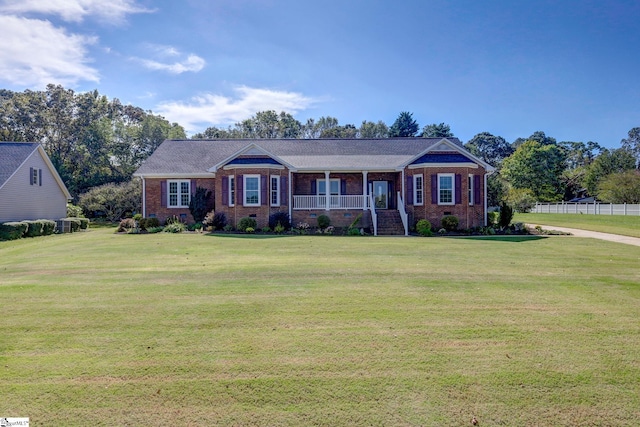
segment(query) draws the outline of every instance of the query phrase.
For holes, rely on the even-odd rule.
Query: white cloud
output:
[[[298,112],[307,109],[317,101],[298,93],[240,86],[233,89],[237,96],[233,98],[215,94],[204,94],[193,98],[187,102],[176,101],[172,102],[164,102],[158,105],[157,112],[172,122],[177,122],[190,132],[198,131],[210,126],[223,126],[230,125],[250,117],[260,111],[273,110],[277,112],[284,111],[294,115]]]
[[[72,85],[81,80],[99,82],[99,75],[97,70],[87,65],[89,61],[86,56],[88,46],[96,42],[97,38],[67,33],[64,29],[56,27],[47,21],[0,15],[0,26],[3,30],[3,35],[0,39],[0,81],[4,80],[12,84],[41,88],[45,87],[49,83],[58,83],[64,85]]]
[[[68,22],[82,22],[86,16],[93,16],[103,20],[109,23],[119,23],[123,21],[127,14],[138,13],[145,13],[151,11],[137,6],[135,0],[45,0],[0,0],[0,12],[16,15],[32,14],[55,15],[59,16],[64,20]]]
[[[193,72],[197,72],[203,69],[205,64],[204,59],[191,53],[186,59],[180,62],[169,63],[165,63],[153,60],[137,58],[132,58],[136,61],[139,62],[148,69],[162,71],[166,71],[172,74],[179,74],[190,71]],[[177,52],[171,54],[176,56]]]

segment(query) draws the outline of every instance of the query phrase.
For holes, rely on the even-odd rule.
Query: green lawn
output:
[[[525,214],[517,213],[514,218],[514,222],[523,222],[531,224],[551,225],[589,230],[636,237],[640,237],[640,216],[602,215],[570,214],[549,214],[545,213],[535,214],[529,213]]]
[[[594,425],[637,426],[640,413],[640,248],[590,239],[568,237],[496,238],[398,238],[299,236],[293,237],[211,236],[196,234],[114,235],[112,229],[95,229],[85,232],[0,243],[0,293],[4,305],[0,319],[0,416],[29,417],[33,425],[98,425],[463,426],[475,415],[482,426],[513,425],[557,426]]]

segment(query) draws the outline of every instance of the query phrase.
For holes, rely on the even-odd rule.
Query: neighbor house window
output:
[[[270,200],[271,206],[280,206],[280,176],[270,176]]]
[[[244,206],[260,206],[260,175],[244,175]]]
[[[233,176],[229,176],[229,185],[228,190],[229,194],[228,196],[229,206],[234,206],[235,204],[235,176],[231,175]]]
[[[468,178],[468,195],[469,205],[474,205],[474,194],[473,185],[474,175],[469,175]]]
[[[168,207],[185,208],[189,208],[190,198],[191,182],[188,180],[169,180],[168,183]]]
[[[413,195],[414,205],[424,205],[424,182],[423,175],[414,175],[413,178],[414,183],[413,187],[414,193]]]
[[[330,195],[340,195],[340,179],[330,179]],[[317,195],[327,195],[326,188],[326,180],[317,180]]]
[[[455,200],[454,191],[454,174],[438,174],[438,204],[443,205],[453,205]]]

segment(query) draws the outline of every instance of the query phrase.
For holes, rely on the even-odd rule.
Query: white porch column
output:
[[[367,211],[367,179],[368,171],[364,171],[362,172],[363,176],[363,211]]]
[[[484,178],[484,204],[483,202],[484,208],[484,226],[486,227],[488,224],[488,211],[487,213],[488,205],[488,198],[487,193],[488,183],[488,179],[487,174],[485,169]]]
[[[293,208],[293,199],[292,188],[293,190],[292,181],[292,172],[293,171],[289,170],[288,175],[288,180],[287,184],[288,198],[289,218],[292,224],[293,222],[293,218],[292,214]]]
[[[328,211],[330,210],[330,171],[325,171],[325,179],[326,199],[326,203],[325,210]]]

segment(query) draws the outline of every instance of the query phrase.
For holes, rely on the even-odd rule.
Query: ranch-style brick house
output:
[[[143,217],[157,217],[161,222],[174,215],[188,222],[193,222],[188,206],[197,186],[211,190],[215,212],[224,212],[230,225],[236,225],[243,217],[254,217],[260,229],[268,224],[269,216],[277,212],[287,212],[293,225],[303,222],[315,226],[319,215],[328,215],[333,226],[347,227],[362,213],[361,226],[368,227],[375,234],[408,234],[410,228],[420,219],[427,219],[436,227],[440,227],[442,216],[456,215],[461,229],[486,225],[487,176],[495,169],[465,150],[458,138],[390,138],[386,139],[248,139],[226,140],[165,140],[133,175],[142,178],[143,194]]]
[[[57,220],[67,216],[67,201],[72,198],[69,192],[41,144],[37,143],[17,142],[0,142],[0,223],[4,222],[42,219]]]

